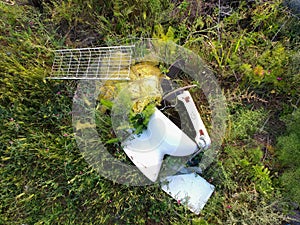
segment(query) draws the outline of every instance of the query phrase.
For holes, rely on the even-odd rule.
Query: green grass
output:
[[[28,5],[9,6],[0,1],[0,205],[0,224],[204,224],[278,224],[287,220],[285,212],[286,206],[293,206],[299,202],[298,188],[288,188],[294,184],[293,178],[299,174],[298,156],[297,128],[299,100],[299,22],[280,1],[256,1],[252,3],[229,4],[232,11],[219,17],[219,11],[213,1],[172,1],[166,0],[102,1],[57,0],[43,6],[43,12]],[[205,172],[203,176],[216,186],[216,190],[199,216],[194,215],[163,192],[158,186],[134,187],[117,184],[100,176],[84,159],[75,141],[72,125],[72,101],[76,88],[74,83],[44,79],[50,74],[54,49],[106,45],[131,37],[155,37],[175,41],[199,54],[212,69],[228,101],[229,116],[226,137],[215,161]],[[102,136],[118,159],[126,160],[109,131]],[[208,123],[211,111],[204,105],[200,112],[206,113]],[[101,121],[110,128],[109,116],[105,116]],[[193,92],[194,98],[200,101],[204,97]],[[278,120],[285,117],[284,123]],[[186,80],[183,84],[194,82]]]

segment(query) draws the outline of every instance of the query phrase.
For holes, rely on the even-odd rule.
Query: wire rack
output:
[[[129,46],[119,46],[107,47],[89,48],[67,49],[56,50],[52,68],[52,74],[48,79],[88,79],[111,80],[128,80],[129,78],[130,67],[132,59],[132,53],[134,45]]]

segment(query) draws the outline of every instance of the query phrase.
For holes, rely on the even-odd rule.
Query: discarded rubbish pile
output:
[[[99,94],[97,100],[96,110],[103,114],[110,114],[112,127],[110,132],[114,132],[118,143],[128,157],[144,176],[152,182],[159,182],[163,190],[179,202],[187,206],[192,212],[199,214],[214,190],[214,186],[208,183],[196,173],[185,167],[186,163],[185,159],[193,157],[209,148],[211,140],[191,95],[187,88],[180,88],[173,86],[172,75],[162,73],[159,67],[159,59],[172,60],[173,54],[177,52],[182,53],[184,59],[176,61],[185,64],[193,63],[191,67],[206,75],[206,67],[200,64],[197,69],[198,58],[194,59],[177,45],[149,39],[143,44],[128,46],[117,46],[101,48],[57,50],[53,65],[53,79],[77,79],[92,82],[96,80],[101,80],[98,84]],[[191,137],[184,132],[181,127],[177,126],[162,112],[165,107],[174,107],[181,105],[181,109],[177,110],[179,115],[184,111],[190,121],[195,134]],[[165,160],[166,156],[175,157],[174,161]],[[164,54],[160,59],[155,54]],[[138,60],[131,55],[136,49],[135,56]],[[88,102],[87,107],[93,105]],[[83,142],[87,146],[88,140]],[[78,141],[82,142],[82,136]]]

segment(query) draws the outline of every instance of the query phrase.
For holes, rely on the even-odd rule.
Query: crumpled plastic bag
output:
[[[121,91],[123,94],[122,89],[127,89],[133,104],[132,109],[134,113],[140,113],[149,103],[154,102],[160,102],[162,98],[162,90],[160,84],[160,78],[165,77],[155,63],[151,62],[141,62],[130,67],[129,75],[130,79],[129,81],[108,80],[100,87],[100,91],[99,100],[102,99],[112,101]]]
[[[141,113],[146,106],[151,103],[156,102],[157,104],[161,102],[162,98],[162,89],[160,85],[160,79],[156,76],[149,76],[124,84],[124,83],[117,86],[122,90],[122,94],[128,94],[128,96],[132,104],[132,111],[135,113]]]

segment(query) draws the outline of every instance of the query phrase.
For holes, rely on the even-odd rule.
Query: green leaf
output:
[[[102,105],[110,109],[112,109],[113,105],[113,102],[108,100],[102,99],[101,98],[100,102]]]

